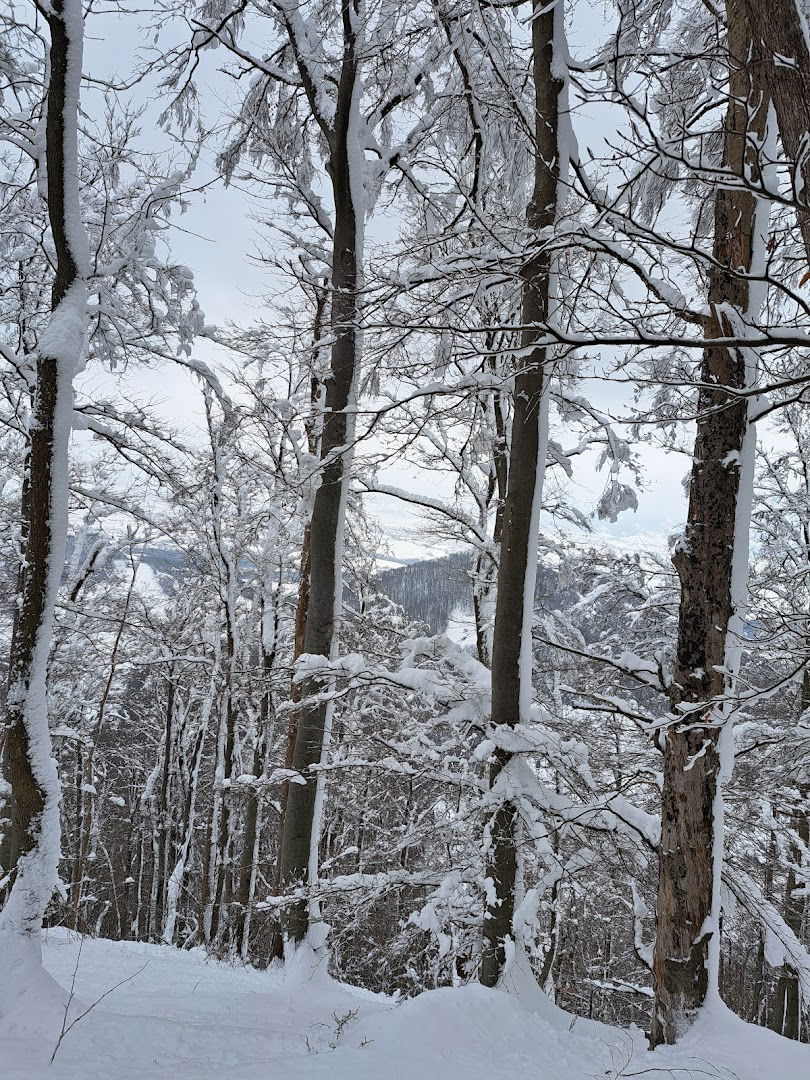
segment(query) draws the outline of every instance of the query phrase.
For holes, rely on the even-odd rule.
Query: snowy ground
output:
[[[65,1035],[52,1065],[48,1064],[62,1024],[55,1015],[32,1016],[30,1007],[0,1023],[0,1077],[4,1080],[341,1080],[583,1080],[643,1076],[644,1080],[683,1080],[708,1077],[739,1080],[809,1080],[810,1049],[748,1026],[720,1009],[699,1023],[677,1053],[669,1049],[648,1054],[641,1036],[574,1019],[534,995],[528,1008],[507,994],[474,987],[430,992],[403,1004],[335,983],[322,975],[256,971],[208,961],[200,952],[185,953],[157,946],[84,939],[52,929],[45,942],[45,966],[68,989],[75,974],[75,995],[86,1006],[126,978]]]

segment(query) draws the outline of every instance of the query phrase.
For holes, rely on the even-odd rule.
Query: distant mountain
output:
[[[445,633],[450,621],[466,614],[471,618],[473,613],[472,594],[472,555],[467,552],[458,552],[441,558],[421,561],[383,571],[378,577],[379,589],[402,608],[412,618],[426,623],[432,633]],[[575,587],[561,584],[559,573],[554,569],[540,565],[538,569],[535,597],[538,606],[553,610],[569,607],[579,596]]]
[[[377,589],[401,607],[411,619],[425,623],[432,634],[445,633],[451,624],[457,627],[458,633],[466,637],[473,626],[472,576],[473,558],[471,553],[461,551],[442,557],[412,562],[382,571],[377,578]],[[155,582],[168,596],[188,565],[186,557],[180,549],[155,545],[148,545],[138,551],[142,566],[147,567],[153,572]],[[579,597],[576,588],[569,584],[562,584],[557,570],[540,565],[535,594],[538,606],[550,609],[569,607]],[[68,541],[68,561],[72,558],[75,538]],[[84,536],[84,543],[88,554],[94,538]],[[346,599],[351,605],[353,598],[349,589]],[[120,561],[121,555],[113,555],[113,562]],[[87,556],[83,551],[80,562]]]
[[[471,575],[472,559],[468,552],[459,552],[440,558],[415,562],[383,571],[378,578],[379,589],[405,611],[411,618],[426,623],[433,633],[442,633],[447,626],[452,611],[456,608],[472,610],[472,580]]]

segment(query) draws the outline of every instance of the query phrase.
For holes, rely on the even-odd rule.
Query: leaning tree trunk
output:
[[[740,647],[747,592],[748,527],[755,442],[746,399],[735,393],[751,383],[750,350],[706,347],[701,362],[697,428],[685,534],[673,559],[681,584],[675,671],[670,695],[673,720],[665,734],[656,940],[653,959],[654,1001],[650,1044],[674,1043],[711,990],[717,991],[720,924],[720,875],[722,864],[721,742],[731,739],[729,704]],[[750,191],[720,187],[715,194],[713,255],[716,267],[710,272],[706,338],[737,336],[754,305],[747,276],[764,238],[757,200]],[[758,164],[749,160],[745,138],[762,138],[768,106],[754,67],[748,68],[751,40],[742,0],[727,3],[729,98],[724,124],[724,166],[739,177],[755,173]]]
[[[359,144],[359,78],[354,6],[350,0],[343,0],[344,53],[340,71],[335,119],[330,138],[329,172],[334,200],[331,326],[333,338],[330,375],[326,381],[325,409],[322,433],[320,483],[315,496],[310,525],[310,579],[304,647],[306,653],[326,659],[332,655],[341,594],[341,571],[349,447],[352,434],[347,410],[352,402],[359,351],[358,313],[362,257],[361,247],[364,210],[354,201],[362,197],[361,151]],[[309,881],[311,846],[318,841],[313,831],[316,807],[316,777],[312,770],[321,760],[329,711],[326,701],[313,701],[314,695],[323,695],[329,684],[321,677],[309,677],[302,682],[302,696],[291,766],[306,782],[289,784],[281,839],[280,878],[283,889],[305,884]],[[283,922],[285,939],[301,943],[309,930],[309,905],[303,897],[285,907]]]
[[[810,264],[810,155],[807,143],[810,126],[810,49],[803,24],[805,19],[798,6],[799,0],[743,0],[749,24],[754,30],[752,45],[754,62],[761,68],[761,76],[773,104],[780,136],[785,154],[792,164],[794,198],[807,210],[799,210],[799,223],[806,256]]]
[[[523,366],[515,376],[513,421],[501,539],[492,652],[492,726],[495,731],[527,720],[531,697],[531,640],[537,560],[537,538],[547,444],[547,392],[549,355],[546,346],[532,347],[549,318],[551,302],[551,255],[543,241],[523,269]],[[534,190],[527,212],[527,226],[536,234],[553,227],[557,213],[560,183],[559,104],[564,85],[554,67],[554,43],[562,38],[563,0],[551,5],[533,0],[532,45],[536,113],[534,159]],[[512,936],[518,863],[516,803],[507,797],[500,802],[491,821],[487,875],[493,885],[484,914],[481,983],[495,987],[503,974],[508,939]],[[490,788],[495,789],[513,755],[498,747],[490,771]]]
[[[50,31],[49,80],[46,105],[45,160],[49,221],[56,254],[56,271],[52,289],[51,318],[39,341],[35,398],[30,434],[27,517],[22,530],[26,540],[20,599],[15,615],[10,654],[6,728],[3,759],[5,777],[11,788],[11,815],[5,868],[12,878],[11,890],[0,918],[0,935],[7,939],[0,949],[9,958],[8,933],[19,935],[38,951],[38,937],[47,905],[56,882],[60,849],[59,784],[48,728],[46,678],[55,603],[64,561],[67,524],[67,457],[72,408],[72,380],[82,364],[86,327],[86,238],[81,224],[78,178],[78,116],[83,40],[83,15],[80,0],[53,0],[46,16]]]

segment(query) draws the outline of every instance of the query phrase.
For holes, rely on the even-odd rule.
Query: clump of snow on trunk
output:
[[[39,615],[28,654],[13,666],[18,676],[9,688],[9,700],[23,728],[27,762],[41,802],[41,810],[27,826],[28,844],[19,854],[10,895],[0,915],[0,1016],[11,1013],[23,1006],[45,1020],[49,1005],[63,1011],[66,995],[41,968],[40,933],[45,910],[57,883],[60,853],[59,780],[52,751],[47,708],[47,673],[55,605],[65,559],[68,501],[68,446],[73,408],[73,379],[83,366],[85,352],[87,292],[87,243],[80,212],[78,169],[78,122],[84,28],[81,0],[64,0],[48,15],[51,31],[50,83],[47,100],[46,149],[50,219],[58,253],[54,309],[39,342],[39,375],[50,371],[54,385],[47,391],[40,385],[34,423],[42,425],[45,419],[51,435],[45,464],[47,489],[47,519],[36,523],[44,535],[44,582],[38,602]],[[30,551],[25,575],[31,577]],[[54,189],[61,175],[61,190]],[[60,81],[52,73],[61,70]]]

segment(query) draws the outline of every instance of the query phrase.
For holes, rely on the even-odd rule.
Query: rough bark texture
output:
[[[53,552],[60,549],[62,523],[55,521],[52,509],[55,458],[67,448],[56,443],[68,436],[55,430],[60,388],[59,360],[39,353],[28,459],[28,474],[22,511],[26,515],[21,532],[25,545],[19,604],[15,613],[9,661],[5,736],[3,750],[3,771],[12,791],[9,823],[3,857],[12,884],[21,859],[36,848],[47,794],[36,777],[29,750],[29,734],[26,724],[26,705],[41,635],[50,633],[52,602],[48,590]],[[69,54],[69,39],[62,17],[62,0],[54,0],[48,21],[50,30],[50,75],[47,95],[46,144],[48,213],[56,255],[56,271],[52,287],[51,308],[55,310],[81,275],[69,243],[66,220],[65,163],[66,123],[77,122],[66,107]]]
[[[729,621],[732,615],[732,570],[741,455],[747,424],[747,403],[728,391],[746,386],[745,358],[741,351],[710,347],[703,352],[697,428],[685,535],[673,559],[681,584],[676,660],[670,698],[675,716],[687,705],[703,705],[666,731],[656,938],[653,962],[655,996],[650,1044],[673,1043],[695,1009],[703,1003],[708,989],[708,951],[714,879],[714,811],[719,765],[717,746],[722,710],[711,703],[727,691],[725,664]],[[747,311],[750,285],[744,275],[751,267],[755,198],[747,191],[719,189],[715,196],[713,253],[718,266],[709,275],[709,315],[704,328],[708,338],[731,334],[731,328],[722,308]],[[730,95],[724,126],[724,164],[739,176],[745,172],[746,134],[764,122],[766,109],[747,68],[750,39],[741,0],[731,0],[727,7]]]
[[[353,188],[352,118],[358,74],[354,23],[356,16],[350,0],[344,0],[343,13],[344,53],[340,70],[335,120],[330,139],[329,171],[334,199],[331,326],[333,336],[330,377],[326,380],[326,395],[321,447],[321,481],[316,493],[310,527],[311,569],[304,649],[307,654],[330,657],[335,625],[338,565],[344,508],[345,455],[348,426],[347,407],[350,403],[357,361],[359,276],[358,223]],[[292,766],[308,782],[289,785],[281,844],[281,884],[287,888],[307,881],[317,780],[311,769],[320,762],[327,711],[326,702],[304,704],[299,712]],[[307,901],[301,900],[285,908],[284,931],[288,939],[299,943],[306,935],[309,925]],[[326,689],[321,679],[306,679],[301,687],[304,700]]]
[[[810,51],[796,0],[743,0],[750,27],[754,29],[752,46],[754,58],[762,67],[762,77],[774,106],[780,137],[786,157],[794,163],[793,177],[794,197],[809,210],[798,213],[801,233],[807,259],[810,264],[810,147],[807,142],[810,131]]]
[[[520,722],[520,662],[527,563],[535,542],[531,534],[532,514],[539,463],[540,433],[539,419],[546,375],[547,350],[539,346],[526,354],[521,370],[516,375],[511,447],[509,454],[507,492],[504,507],[492,656],[492,725],[513,727]],[[528,228],[538,232],[555,224],[559,160],[558,137],[558,100],[563,85],[552,73],[555,8],[535,0],[532,28],[533,72],[536,105],[534,191],[527,212]],[[517,862],[516,841],[517,814],[515,804],[507,799],[497,810],[493,821],[487,875],[494,884],[494,897],[485,910],[480,980],[485,986],[497,985],[506,959],[506,939],[512,935]],[[536,326],[543,326],[548,320],[550,287],[550,255],[543,247],[523,267],[523,346],[528,350],[537,338]],[[490,786],[494,785],[512,755],[499,749],[490,770]]]

